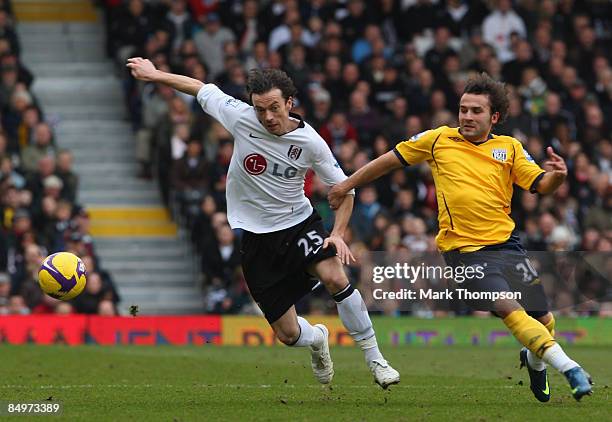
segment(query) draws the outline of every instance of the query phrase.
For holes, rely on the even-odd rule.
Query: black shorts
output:
[[[517,300],[531,317],[538,318],[548,313],[548,303],[542,286],[539,281],[538,274],[516,236],[512,235],[509,240],[501,244],[488,246],[477,251],[464,253],[454,250],[443,254],[446,264],[454,268],[461,267],[480,267],[480,273],[485,275],[481,277],[475,276],[475,272],[460,283],[456,281],[457,287],[472,292],[512,292],[521,293]],[[465,303],[472,309],[483,311],[493,311],[493,302],[489,299],[464,299]]]
[[[241,249],[243,272],[252,297],[261,309],[269,323],[276,321],[293,305],[317,286],[318,280],[308,273],[307,268],[312,264],[336,256],[336,251],[335,247],[322,248],[324,239],[329,236],[324,227],[318,212],[314,212],[304,221],[292,227],[274,232],[260,234],[244,231]]]

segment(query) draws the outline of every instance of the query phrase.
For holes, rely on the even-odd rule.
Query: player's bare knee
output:
[[[347,277],[343,272],[339,272],[327,276],[325,279],[321,280],[330,294],[334,294],[340,291],[346,287],[349,282]]]
[[[548,313],[536,319],[544,325],[548,324],[551,320],[553,317],[553,316],[549,311]]]
[[[511,299],[501,299],[495,301],[493,307],[496,314],[503,318],[504,318],[511,314],[512,312],[523,309],[521,305],[515,300]]]

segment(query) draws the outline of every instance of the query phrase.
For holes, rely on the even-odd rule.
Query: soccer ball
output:
[[[45,293],[54,298],[66,301],[78,296],[83,290],[86,284],[86,271],[85,266],[81,259],[75,255],[67,252],[59,252],[48,256],[43,262],[39,270],[38,277],[40,287]]]

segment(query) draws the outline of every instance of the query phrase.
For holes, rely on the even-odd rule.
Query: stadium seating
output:
[[[2,163],[0,186],[2,224],[0,231],[0,314],[97,313],[104,308],[106,313],[116,314],[119,297],[110,273],[102,266],[93,241],[89,210],[83,206],[81,169],[83,165],[80,149],[82,137],[75,139],[66,133],[65,124],[67,120],[78,120],[78,114],[86,114],[97,87],[89,85],[79,78],[91,70],[80,66],[78,55],[84,61],[92,58],[93,52],[87,49],[97,34],[88,32],[88,22],[95,18],[95,9],[87,2],[75,3],[71,13],[60,14],[54,4],[29,3],[4,1],[0,14],[0,38],[4,43],[0,56],[2,81],[0,156]],[[85,260],[91,282],[86,290],[77,300],[67,303],[56,300],[42,294],[37,281],[38,267],[48,254],[64,250],[75,253]],[[71,33],[65,36],[63,24],[52,21],[67,23]]]
[[[509,119],[495,130],[519,138],[538,162],[543,162],[545,147],[552,146],[569,161],[569,179],[553,197],[539,197],[517,191],[512,205],[519,235],[529,250],[552,251],[606,251],[610,249],[612,152],[610,125],[602,116],[611,114],[609,21],[602,2],[571,3],[571,10],[560,4],[550,17],[544,9],[513,5],[508,12],[514,26],[499,25],[500,11],[484,2],[424,2],[404,8],[397,2],[384,2],[382,8],[374,8],[372,2],[325,2],[321,5],[295,1],[269,4],[247,1],[235,4],[213,1],[207,10],[192,9],[192,2],[148,3],[133,1],[126,7],[107,1],[108,49],[119,65],[130,53],[150,58],[160,69],[177,72],[218,84],[225,92],[245,100],[245,73],[251,67],[280,67],[294,79],[299,91],[297,109],[327,140],[348,174],[392,147],[397,142],[431,127],[456,124],[458,97],[469,74],[484,71],[507,83],[511,102]],[[229,261],[220,266],[210,264],[219,247],[217,232],[225,223],[224,180],[231,152],[231,138],[220,125],[202,113],[193,99],[149,84],[139,84],[125,74],[127,104],[140,141],[139,156],[144,177],[155,176],[176,220],[191,231],[193,240],[202,257],[202,272],[208,312],[243,312],[244,285],[238,265]],[[352,249],[432,251],[437,224],[437,206],[431,177],[424,167],[398,171],[378,181],[371,192],[358,194],[350,235]],[[202,142],[202,164],[194,181],[180,179],[183,155],[188,141]],[[332,219],[325,201],[325,189],[315,177],[310,176],[304,189],[330,226]],[[570,287],[555,289],[554,300],[579,302],[580,293]],[[323,297],[305,304],[306,308],[326,312],[332,309]],[[590,302],[578,310],[582,314],[598,313],[598,306]],[[593,284],[593,296],[605,295],[604,281]],[[542,278],[548,280],[563,276],[552,272]],[[358,278],[359,268],[351,268]]]

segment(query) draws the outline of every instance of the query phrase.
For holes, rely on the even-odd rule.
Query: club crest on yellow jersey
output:
[[[493,148],[492,151],[492,157],[496,160],[503,162],[505,162],[507,158],[507,150],[505,149],[497,148]]]

